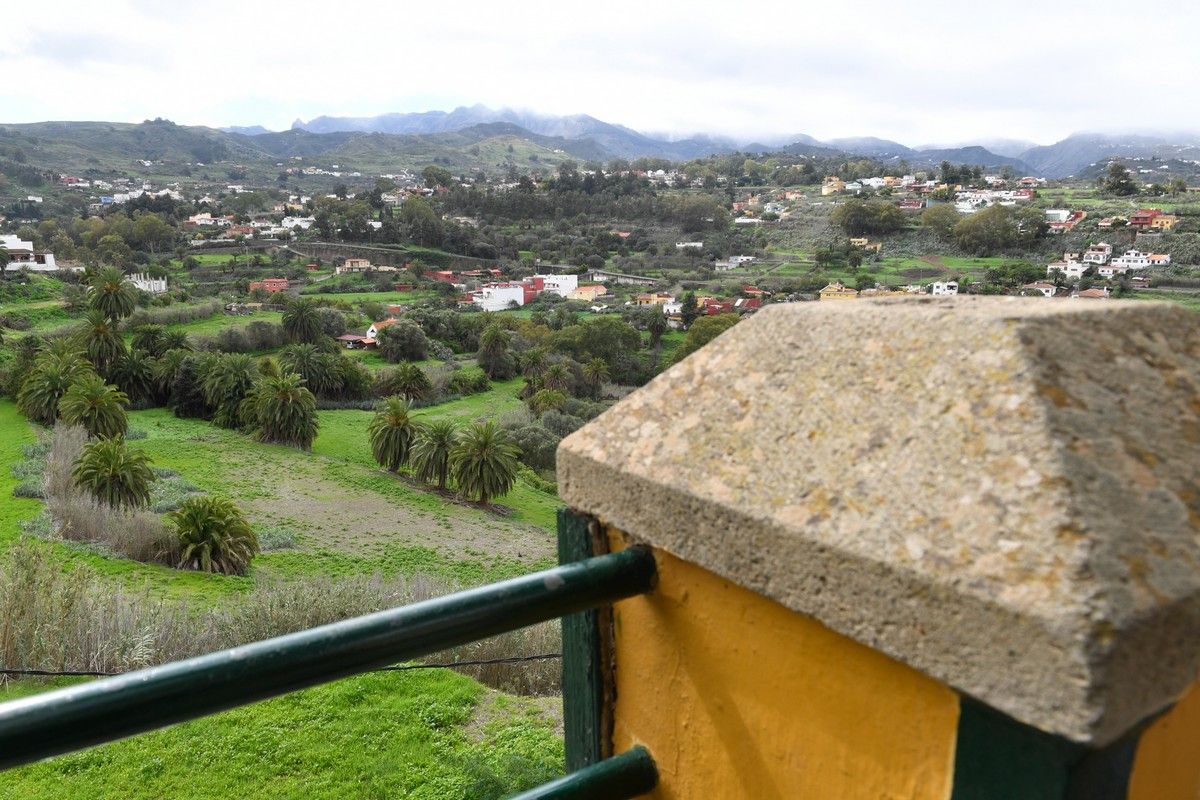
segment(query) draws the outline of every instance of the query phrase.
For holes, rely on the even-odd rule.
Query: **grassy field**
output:
[[[554,701],[511,697],[491,692],[469,678],[438,669],[367,674],[4,773],[0,781],[0,795],[6,800],[208,800],[215,798],[249,798],[347,800],[406,798],[413,800],[485,800],[530,788],[562,774],[563,749]],[[0,701],[45,690],[46,684],[24,683],[0,691]]]
[[[1138,290],[1131,296],[1137,299],[1165,301],[1175,303],[1196,311],[1200,311],[1200,291],[1156,289]]]
[[[180,324],[166,326],[170,330],[180,330],[194,336],[214,336],[221,331],[227,328],[243,328],[256,321],[280,323],[282,318],[282,312],[274,311],[258,311],[250,314],[234,316],[220,313],[208,318]]]

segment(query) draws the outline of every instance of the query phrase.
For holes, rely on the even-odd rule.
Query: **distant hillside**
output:
[[[1162,137],[1135,135],[1114,135],[1081,133],[1073,135],[1052,145],[1032,148],[1022,154],[1021,158],[1046,177],[1059,178],[1078,174],[1094,163],[1112,157],[1124,159],[1138,158],[1181,159],[1200,159],[1200,142],[1195,135],[1187,135],[1169,139]]]
[[[999,155],[981,146],[969,146],[949,149],[931,149],[915,151],[910,160],[915,159],[923,163],[936,165],[946,160],[954,164],[967,164],[993,168],[1007,166],[1011,167],[1017,174],[1026,175],[1036,172],[1031,166],[1021,159]]]
[[[829,147],[849,153],[884,159],[910,156],[914,151],[910,148],[897,142],[871,137],[853,137],[828,140],[824,144]]]
[[[155,120],[138,124],[98,122],[50,122],[0,126],[14,141],[21,142],[30,163],[53,169],[82,171],[88,167],[107,168],[138,160],[210,163],[225,160],[253,159],[262,155],[260,150],[218,130],[202,127],[180,126],[165,120]]]

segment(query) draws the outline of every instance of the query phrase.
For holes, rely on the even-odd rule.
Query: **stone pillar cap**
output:
[[[560,495],[568,505],[783,604],[1035,727],[1084,743],[1104,745],[1172,702],[1198,675],[1200,636],[1200,316],[1179,306],[1139,301],[960,297],[772,305],[742,322],[563,441],[557,454]]]

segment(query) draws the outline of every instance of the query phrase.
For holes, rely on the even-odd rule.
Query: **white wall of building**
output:
[[[579,275],[574,274],[550,274],[546,275],[536,275],[533,277],[542,279],[544,290],[565,297],[575,290],[578,286]]]
[[[486,286],[478,290],[472,295],[475,305],[486,311],[499,311],[508,309],[513,302],[520,306],[524,305],[524,287],[519,284]]]

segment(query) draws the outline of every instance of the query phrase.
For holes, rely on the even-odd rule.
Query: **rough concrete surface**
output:
[[[1173,701],[1198,675],[1200,638],[1200,315],[1182,308],[1146,302],[959,297],[768,306],[563,441],[558,454],[559,491],[567,504],[799,611],[1036,727],[1083,742],[1103,745]]]

